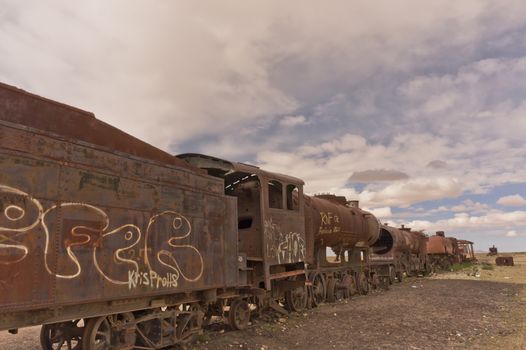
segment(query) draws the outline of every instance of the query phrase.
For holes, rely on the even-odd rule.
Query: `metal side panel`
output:
[[[50,142],[47,156],[45,149],[38,152],[26,152],[38,148],[39,138],[26,136],[19,139],[22,145],[12,138],[0,139],[0,312],[89,303],[97,301],[170,294],[232,286],[237,283],[237,228],[235,200],[213,192],[206,185],[216,186],[217,180],[183,170],[169,169],[181,183],[161,181],[155,176],[135,176],[129,173],[113,172],[82,159],[81,152],[77,152],[72,163],[68,145]],[[10,135],[8,128],[0,128],[0,135]],[[129,161],[125,156],[117,159],[121,165]],[[158,173],[147,171],[151,164],[145,163],[146,170],[141,174]],[[87,148],[85,154],[89,157],[91,149]]]

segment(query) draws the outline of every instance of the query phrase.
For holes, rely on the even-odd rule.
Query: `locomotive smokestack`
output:
[[[445,235],[444,231],[436,231],[436,235],[439,236],[444,237]]]
[[[359,201],[357,200],[350,200],[349,202],[349,206],[353,208],[359,208]]]

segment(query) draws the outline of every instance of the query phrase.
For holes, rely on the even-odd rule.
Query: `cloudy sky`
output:
[[[97,117],[172,153],[198,152],[259,165],[267,169],[304,178],[307,193],[332,192],[353,198],[391,224],[404,224],[431,232],[441,229],[451,235],[472,240],[481,251],[494,244],[503,251],[526,251],[526,7],[523,1],[336,1],[118,1],[36,1],[0,0],[0,81],[94,112]]]

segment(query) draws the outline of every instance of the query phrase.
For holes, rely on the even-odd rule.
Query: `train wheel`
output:
[[[145,347],[152,343],[160,343],[163,335],[161,330],[162,328],[160,319],[155,318],[150,320],[137,323],[137,330],[138,338],[137,345]]]
[[[110,323],[107,316],[103,316],[101,317],[93,318],[89,320],[85,328],[83,338],[82,346],[82,350],[109,350],[112,346],[111,342],[112,338],[112,331]]]
[[[398,283],[402,282],[403,278],[403,272],[401,271],[397,271],[396,274],[396,279]]]
[[[364,295],[368,294],[369,290],[369,286],[368,283],[367,278],[364,272],[360,272],[358,275],[358,289],[360,294]]]
[[[336,278],[332,277],[333,278],[329,278],[327,285],[327,301],[330,302],[335,302],[336,300],[336,285],[337,281]]]
[[[245,300],[241,299],[236,299],[231,303],[228,317],[229,323],[232,328],[238,330],[242,330],[248,327],[249,322],[250,318],[250,309],[249,305]]]
[[[290,290],[285,293],[285,301],[286,307],[288,311],[297,312],[303,311],[307,307],[308,295],[307,288],[305,285],[300,287]]]
[[[343,298],[347,299],[351,297],[351,293],[353,281],[352,275],[346,274],[343,278],[341,284],[341,286],[343,294]]]
[[[312,303],[314,307],[318,306],[319,305],[325,301],[327,291],[326,286],[326,282],[322,274],[318,273],[315,273],[312,277],[311,279],[312,283]]]
[[[52,324],[42,326],[40,334],[40,341],[43,350],[60,350],[64,349],[71,350],[81,350],[82,346],[82,338],[84,327],[82,319],[72,321]]]
[[[390,282],[390,277],[388,276],[383,276],[381,277],[380,278],[380,284],[381,288],[385,290],[389,290],[390,288],[391,283]]]
[[[413,273],[412,267],[410,263],[409,263],[402,265],[404,266],[404,270],[406,274],[407,277],[412,277],[414,276]]]
[[[182,307],[184,311],[191,311],[188,313],[184,313],[178,316],[177,319],[176,336],[179,343],[188,343],[192,341],[194,337],[194,335],[198,333],[202,327],[203,321],[202,317],[203,315],[198,304],[188,304]]]
[[[424,276],[428,276],[433,272],[432,268],[430,264],[426,262],[425,264],[424,262],[424,268],[423,270]]]
[[[391,286],[394,282],[396,278],[395,269],[391,267],[389,269],[389,274],[388,281]]]
[[[375,272],[371,277],[371,286],[373,290],[379,289],[378,288],[380,284],[380,281],[378,276]]]
[[[354,277],[352,273],[349,275],[351,279],[350,294],[351,296],[357,294],[358,292],[358,287],[356,278]]]
[[[131,328],[129,324],[134,322],[135,320],[134,314],[130,312],[115,314],[108,317],[110,324],[113,328],[118,330],[119,334],[118,345],[124,347],[132,347],[136,344],[137,336],[135,325]]]

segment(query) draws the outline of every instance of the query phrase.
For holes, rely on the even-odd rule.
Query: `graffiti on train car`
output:
[[[319,232],[320,234],[324,234],[337,233],[341,231],[341,226],[340,228],[341,223],[340,218],[338,215],[331,212],[325,212],[321,211],[320,214],[321,221],[320,223]]]
[[[178,287],[179,273],[168,273],[164,276],[159,276],[155,271],[151,270],[149,272],[145,272],[129,271],[128,278],[128,285],[129,289],[138,288],[136,287],[141,285],[157,289],[162,287],[165,288],[173,288]]]
[[[79,259],[79,250],[88,250],[95,270],[109,283],[128,286],[130,289],[142,286],[153,288],[177,287],[180,277],[189,282],[200,280],[204,270],[204,263],[201,253],[193,245],[181,243],[192,235],[192,225],[186,217],[174,211],[164,211],[150,217],[144,231],[135,223],[129,223],[110,229],[110,218],[105,211],[93,205],[82,203],[64,202],[45,209],[41,202],[27,193],[12,187],[0,185],[0,264],[9,265],[21,262],[31,253],[26,241],[29,235],[43,235],[43,263],[48,273],[61,279],[72,280],[80,276],[84,267]],[[185,271],[178,260],[192,261],[192,271]],[[59,262],[50,263],[52,254]]]
[[[305,241],[301,234],[296,232],[282,233],[280,227],[272,221],[272,218],[264,221],[264,230],[266,245],[266,252],[268,257],[272,258],[276,258],[278,263],[291,263],[304,260],[305,256]]]
[[[287,262],[303,261],[305,257],[305,242],[301,234],[294,232],[289,232],[281,238],[277,248],[278,263]]]

